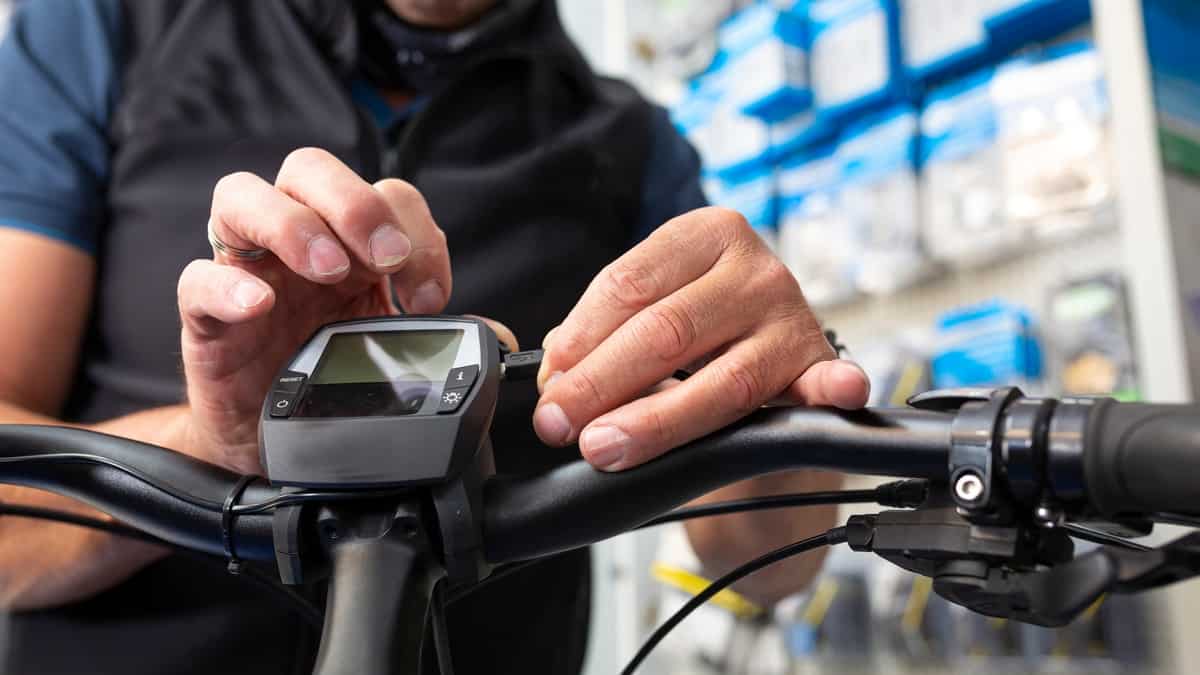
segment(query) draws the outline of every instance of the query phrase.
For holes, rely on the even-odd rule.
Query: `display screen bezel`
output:
[[[446,372],[462,367],[477,366],[482,371],[485,366],[481,357],[479,326],[469,322],[398,318],[355,322],[325,327],[316,335],[294,361],[290,369],[304,374],[310,379],[319,369],[333,337],[349,333],[429,332],[461,331],[462,335],[454,358]],[[410,417],[428,415],[437,413],[440,398],[445,389],[445,380],[429,383],[429,391],[419,408],[399,414],[395,413],[362,415],[324,414],[318,415],[306,414],[306,401],[312,387],[311,383],[307,383],[298,400],[295,413],[290,418],[309,421],[329,419],[375,418],[390,416]],[[353,387],[352,383],[334,386]]]

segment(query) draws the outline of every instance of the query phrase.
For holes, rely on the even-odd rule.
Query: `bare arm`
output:
[[[5,271],[0,293],[0,355],[0,423],[63,424],[55,417],[69,391],[93,291],[94,264],[88,255],[68,245],[36,235],[0,228],[0,268]],[[20,610],[52,606],[77,600],[117,583],[164,553],[156,547],[73,526],[12,517],[0,518],[0,607]],[[180,447],[186,418],[183,406],[143,412],[95,425],[98,430],[170,447]],[[100,517],[107,517],[71,499],[31,489],[0,485],[0,501],[57,508]]]

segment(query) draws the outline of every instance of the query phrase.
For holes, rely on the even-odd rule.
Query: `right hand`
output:
[[[416,314],[440,313],[451,292],[451,271],[445,236],[435,223],[424,199],[412,185],[392,178],[370,185],[331,154],[311,147],[289,153],[272,184],[250,173],[234,173],[219,180],[214,191],[210,220],[214,233],[224,244],[241,249],[267,248],[269,255],[257,261],[246,261],[215,252],[213,260],[197,260],[188,265],[179,279],[178,296],[182,325],[182,353],[190,412],[183,452],[241,473],[263,473],[258,454],[258,425],[262,402],[278,369],[318,327],[328,322],[398,313],[391,299],[392,287],[406,311]]]

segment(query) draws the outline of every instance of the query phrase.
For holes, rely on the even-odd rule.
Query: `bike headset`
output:
[[[542,0],[501,0],[470,24],[455,30],[438,30],[416,26],[399,17],[383,0],[365,0],[355,3],[360,37],[359,64],[367,78],[380,87],[417,92],[430,92],[449,82],[469,66],[482,50],[493,46],[514,34]]]

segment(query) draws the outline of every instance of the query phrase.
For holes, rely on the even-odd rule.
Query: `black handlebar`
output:
[[[1103,514],[1172,512],[1200,514],[1200,409],[1194,406],[1157,404],[1128,404],[1105,400],[1097,402],[1096,409],[1089,418],[1084,443],[1083,460],[1089,501]]]
[[[168,542],[204,553],[223,555],[222,510],[225,499],[237,485],[242,476],[175,452],[120,437],[72,428],[28,425],[0,425],[0,482],[44,489],[77,499]],[[231,539],[236,556],[250,560],[275,560],[271,513],[242,515],[231,520]],[[257,503],[279,495],[279,490],[262,484],[250,484],[243,491],[240,503]]]
[[[785,470],[811,468],[949,482],[955,465],[954,500],[968,499],[957,487],[965,473],[1028,507],[1043,497],[1076,515],[1153,515],[1164,511],[1200,516],[1200,411],[1190,406],[1117,403],[1109,400],[1022,400],[1016,390],[927,397],[915,403],[942,409],[872,409],[850,412],[819,408],[762,409],[741,422],[634,469],[616,473],[599,472],[580,460],[536,476],[494,476],[483,485],[482,528],[484,558],[492,564],[528,559],[587,545],[632,529],[696,497],[739,480]],[[214,555],[228,555],[230,544],[239,559],[276,561],[273,525],[277,525],[271,506],[308,499],[345,502],[344,510],[323,505],[319,511],[355,524],[357,505],[379,504],[380,493],[346,492],[280,496],[281,491],[171,451],[122,438],[64,427],[0,425],[0,483],[37,487],[76,498],[168,542]],[[367,508],[356,540],[379,540],[363,548],[327,533],[326,549],[334,560],[334,584],[318,672],[388,672],[396,654],[389,626],[419,627],[443,568],[438,551],[413,544],[421,527],[375,530],[378,514]],[[987,500],[957,504],[990,521]],[[367,637],[361,626],[372,626],[370,659],[353,657]],[[401,522],[392,502],[384,499],[384,522]],[[389,491],[386,496],[422,504],[420,491],[407,495]],[[421,524],[422,507],[415,506],[407,523]],[[405,595],[405,586],[423,586],[423,592]],[[420,630],[403,642],[420,644]],[[395,557],[420,553],[412,562]],[[298,521],[300,509],[288,510]]]
[[[759,475],[797,468],[820,468],[864,474],[945,480],[953,414],[910,409],[884,409],[850,412],[820,408],[778,408],[759,411],[739,423],[673,451],[638,468],[615,473],[600,472],[580,460],[539,475],[491,478],[485,489],[484,534],[488,562],[499,563],[535,557],[582,546],[625,532],[668,510],[725,485]]]

